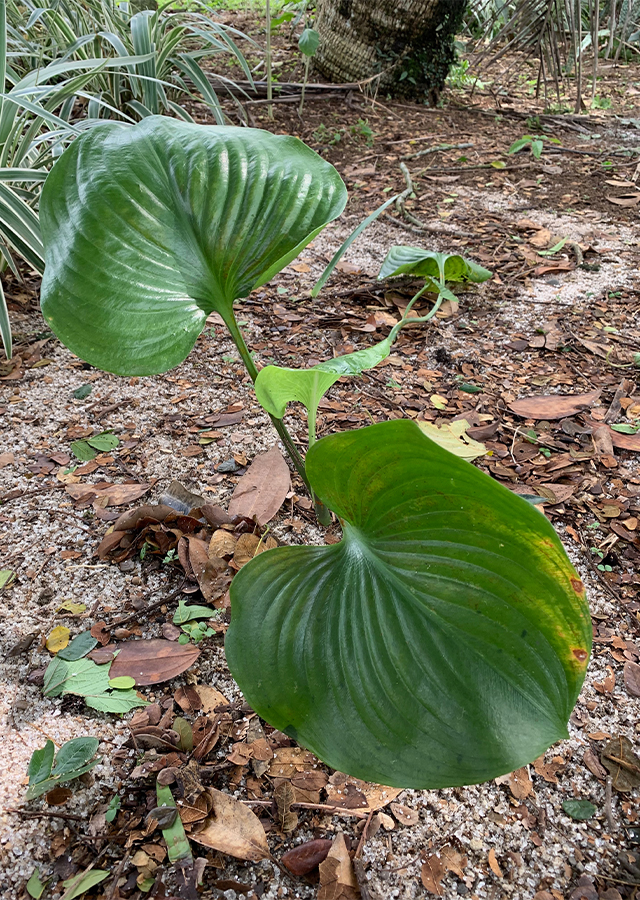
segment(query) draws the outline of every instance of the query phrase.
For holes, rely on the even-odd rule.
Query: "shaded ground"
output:
[[[0,466],[0,554],[17,579],[2,592],[3,688],[2,829],[0,885],[5,898],[21,897],[34,865],[60,881],[96,862],[113,876],[86,896],[138,898],[136,878],[151,877],[153,897],[175,896],[177,889],[158,834],[145,827],[145,814],[155,805],[154,772],[186,762],[170,734],[177,716],[219,733],[196,770],[197,784],[230,792],[259,813],[275,860],[290,846],[343,831],[362,863],[358,870],[363,896],[382,899],[432,896],[492,898],[631,898],[639,885],[637,796],[614,774],[609,788],[600,756],[610,740],[622,736],[638,747],[640,436],[608,428],[640,421],[637,208],[611,202],[635,194],[638,158],[635,94],[616,95],[622,79],[632,87],[635,69],[613,71],[598,92],[615,100],[612,110],[590,117],[529,121],[517,111],[540,114],[524,85],[506,98],[484,91],[449,93],[441,110],[348,96],[344,101],[309,101],[301,120],[290,105],[277,105],[272,123],[261,105],[252,111],[257,125],[299,135],[338,167],[351,192],[347,212],[275,280],[241,304],[239,317],[257,361],[299,366],[364,347],[384,336],[412,295],[411,285],[379,284],[375,278],[389,246],[400,243],[467,254],[495,272],[493,280],[446,306],[429,326],[403,331],[387,363],[356,381],[336,384],[321,407],[320,434],[391,418],[410,417],[440,424],[463,416],[489,452],[476,463],[513,490],[539,496],[588,588],[596,639],[587,681],[571,721],[571,736],[518,775],[481,786],[433,792],[406,791],[389,800],[314,764],[284,736],[261,728],[227,673],[222,647],[227,612],[224,591],[213,601],[224,611],[219,633],[202,642],[202,654],[186,676],[142,691],[156,705],[128,722],[89,710],[76,700],[44,700],[38,674],[51,658],[43,643],[55,624],[67,625],[75,635],[103,620],[119,638],[172,636],[172,617],[184,580],[181,567],[151,554],[111,563],[94,555],[116,510],[72,499],[65,484],[141,481],[151,486],[144,502],[156,502],[174,478],[223,508],[250,459],[277,442],[221,329],[213,320],[185,364],[159,378],[121,379],[90,369],[46,333],[36,306],[37,283],[5,280],[17,342],[15,360],[0,369],[0,407],[5,423]],[[84,733],[100,738],[103,760],[58,808],[42,800],[22,803],[29,757],[49,736],[58,743]],[[202,897],[317,897],[315,878],[293,879],[269,861],[245,864],[193,845],[207,860]],[[386,196],[407,186],[399,163],[407,165],[415,191],[405,210],[428,227],[420,231],[396,209],[365,232],[317,301],[309,300],[309,289],[344,236]],[[282,543],[323,542],[302,487],[294,477],[292,493],[269,532]],[[518,417],[510,405],[519,398],[559,393],[592,394],[579,413],[554,419],[551,406]],[[71,472],[70,442],[107,429],[118,435],[120,447]],[[504,154],[513,140],[531,132],[546,134],[541,160]],[[271,800],[282,779],[293,784],[299,806],[293,829]],[[595,803],[596,816],[582,823],[564,814],[562,802],[576,797]],[[102,817],[114,793],[123,801],[111,825]],[[198,685],[214,686],[223,697],[193,697]],[[304,421],[297,415],[287,419],[292,431],[304,439]],[[73,616],[61,606],[69,599],[87,606]],[[438,145],[468,145],[410,157]],[[93,389],[83,400],[71,394],[84,384]]]

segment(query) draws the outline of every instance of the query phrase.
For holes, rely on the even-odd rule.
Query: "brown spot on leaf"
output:
[[[581,648],[577,648],[572,651],[573,656],[580,662],[584,662],[588,657],[587,651]]]
[[[581,580],[577,578],[571,578],[571,585],[574,591],[578,594],[584,593],[584,586]]]

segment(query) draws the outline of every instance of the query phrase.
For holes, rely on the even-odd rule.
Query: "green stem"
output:
[[[301,97],[298,112],[300,116],[302,115],[304,103],[305,90],[308,79],[310,63],[310,57],[305,54],[305,68],[303,82],[301,90]]]
[[[257,377],[258,372],[232,310],[227,314],[221,314],[250,376],[254,384]],[[283,442],[296,470],[311,493],[311,488],[306,474],[304,462],[298,451],[288,430],[282,420],[270,415],[271,422]]]
[[[308,445],[310,449],[316,441],[316,408],[312,406],[308,409],[308,417],[307,421],[308,427]]]
[[[266,70],[267,92],[267,99],[269,102],[267,108],[269,119],[273,119],[273,107],[271,103],[272,97],[272,60],[271,37],[271,19],[270,0],[266,0]]]

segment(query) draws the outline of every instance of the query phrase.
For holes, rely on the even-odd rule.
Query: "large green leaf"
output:
[[[566,724],[583,681],[590,648],[590,620],[583,587],[550,524],[537,510],[469,464],[432,443],[413,422],[399,420],[329,437],[318,442],[307,455],[307,472],[315,493],[340,516],[344,531],[342,542],[332,546],[279,548],[259,555],[238,573],[231,587],[232,623],[225,640],[228,663],[249,703],[270,723],[290,735],[335,768],[364,779],[402,787],[435,788],[483,781],[524,765],[567,734]]]
[[[460,255],[425,251],[417,248],[406,246],[394,246],[389,251],[382,265],[378,278],[383,279],[394,276],[405,275],[428,278],[441,279],[442,273],[445,281],[462,282],[483,282],[490,278],[493,273],[478,264]]]
[[[42,290],[43,313],[54,331],[72,351],[97,367],[121,374],[149,374],[167,370],[187,356],[211,311],[217,310],[228,323],[234,300],[244,296],[285,267],[346,204],[346,189],[335,169],[297,139],[253,129],[196,125],[153,115],[132,128],[105,122],[76,140],[55,165],[44,186],[40,208],[46,267]]]

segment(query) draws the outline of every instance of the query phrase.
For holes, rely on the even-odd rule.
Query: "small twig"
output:
[[[608,775],[606,779],[605,792],[605,814],[609,828],[612,833],[616,830],[612,807],[612,776]]]
[[[115,870],[112,883],[108,893],[106,896],[106,900],[114,900],[119,893],[118,890],[118,881],[130,856],[130,852],[128,849]]]
[[[184,578],[179,588],[172,594],[168,597],[162,599],[133,613],[128,616],[111,623],[106,626],[107,629],[112,629],[136,620],[140,617],[148,614],[165,604],[169,604],[174,600],[182,593],[182,589],[186,581]]]
[[[371,810],[368,815],[367,819],[364,825],[362,832],[355,854],[354,859],[359,859],[361,855],[364,845],[368,837],[368,831],[373,815],[373,810]]]
[[[320,810],[330,812],[335,815],[354,816],[358,818],[367,818],[369,813],[361,810],[351,809],[323,804],[304,803],[292,803],[290,808]],[[258,800],[243,800],[242,803],[248,806],[263,807],[268,807],[272,806],[272,801]]]
[[[454,237],[475,237],[472,233],[442,226],[430,225],[426,223],[422,223],[419,227],[401,221],[387,213],[382,213],[382,217],[397,226],[416,234],[431,233]],[[567,304],[572,306],[575,304]]]
[[[457,149],[466,149],[474,146],[474,142],[462,142],[464,143],[452,144],[442,144],[435,146],[410,154],[403,155],[400,159],[407,160],[422,157],[432,153]]]
[[[21,499],[39,494],[45,492],[57,490],[64,490],[67,486],[63,484],[46,484],[32,491],[19,492],[15,494],[11,491],[7,494],[0,497],[0,505],[3,505],[14,500]]]
[[[20,815],[26,818],[58,818],[66,820],[81,822],[86,822],[86,817],[68,814],[47,811],[33,812],[16,808],[12,808],[8,807],[7,811]]]

